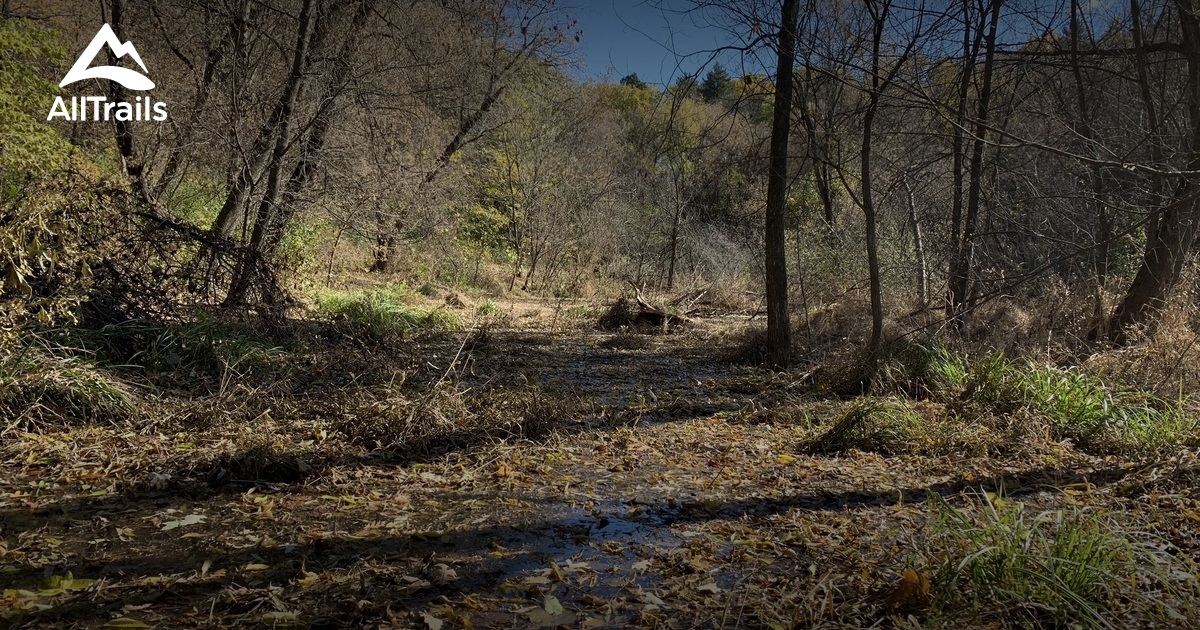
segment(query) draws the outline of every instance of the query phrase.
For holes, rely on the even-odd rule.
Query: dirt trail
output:
[[[122,448],[150,454],[151,463],[200,446],[203,437],[95,428],[60,436],[35,436],[6,450],[0,482],[0,589],[0,618],[18,627],[96,627],[121,616],[161,627],[293,626],[406,628],[497,627],[809,627],[869,623],[891,613],[882,603],[903,569],[915,562],[934,516],[920,501],[931,491],[948,495],[1005,481],[1009,491],[1033,503],[1055,500],[1060,487],[1103,472],[1103,464],[1059,453],[1021,454],[1005,459],[966,456],[886,458],[867,452],[814,456],[802,450],[817,425],[835,415],[845,403],[804,397],[784,378],[712,359],[721,343],[713,333],[644,337],[579,331],[565,332],[496,331],[464,352],[454,370],[462,387],[530,389],[582,399],[587,413],[557,420],[554,432],[535,440],[514,440],[397,465],[369,454],[335,460],[294,483],[213,485],[177,479],[162,487],[153,484],[154,464],[118,465]],[[292,436],[297,448],[321,448],[329,438],[320,424],[306,429],[279,411],[238,430]],[[442,341],[430,374],[443,374],[462,337]]]

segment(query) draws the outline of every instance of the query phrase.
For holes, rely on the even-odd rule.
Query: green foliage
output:
[[[966,358],[953,352],[931,339],[912,341],[904,341],[893,346],[887,359],[879,368],[873,386],[873,391],[899,390],[915,398],[928,398],[947,401],[957,397],[965,387],[970,369]]]
[[[406,292],[392,289],[344,292],[332,291],[319,293],[315,298],[316,311],[322,316],[336,323],[345,325],[356,331],[377,338],[401,338],[409,335],[429,332],[459,330],[463,327],[460,318],[452,312],[442,308],[427,309],[404,304]]]
[[[224,202],[225,192],[224,185],[216,179],[196,177],[185,177],[170,192],[164,202],[176,218],[202,228],[209,228],[216,218]]]
[[[988,493],[975,502],[974,509],[956,509],[938,494],[931,494],[930,501],[938,518],[934,542],[942,558],[934,581],[940,593],[940,607],[949,612],[965,602],[986,617],[1001,611],[1004,618],[1029,627],[1067,627],[1099,628],[1112,627],[1113,605],[1135,605],[1147,612],[1163,614],[1153,603],[1157,592],[1167,589],[1195,590],[1195,577],[1186,562],[1148,545],[1139,545],[1099,513],[1077,509],[1054,510],[1031,515],[1023,504]]]
[[[57,320],[74,320],[74,307],[83,296],[91,277],[89,263],[98,254],[80,245],[81,234],[93,217],[108,206],[95,192],[104,187],[97,166],[78,154],[45,118],[58,88],[44,77],[46,64],[56,65],[66,57],[55,33],[22,20],[0,20],[0,274],[3,278],[0,293],[0,343],[13,336],[16,329],[35,319],[45,326]]]
[[[720,102],[730,97],[734,92],[732,80],[727,71],[718,62],[704,78],[699,87],[699,93],[702,99],[708,103]]]
[[[499,261],[511,261],[513,255],[509,237],[506,231],[510,226],[510,218],[497,207],[504,207],[496,203],[488,204],[472,204],[460,209],[459,214],[460,219],[458,237],[460,242],[474,249],[487,252]],[[486,189],[484,195],[490,198],[498,190],[493,182],[492,188]]]
[[[278,260],[276,264],[285,269],[294,270],[295,275],[302,283],[309,282],[319,274],[324,264],[322,253],[324,244],[332,241],[331,235],[334,229],[328,220],[321,217],[306,216],[298,220],[292,221],[288,226],[277,250]]]
[[[619,82],[620,85],[629,87],[641,90],[649,87],[650,86],[640,79],[636,73],[633,73],[622,78]]]
[[[501,310],[492,299],[488,299],[477,307],[476,312],[479,316],[488,317],[493,317],[501,314]]]

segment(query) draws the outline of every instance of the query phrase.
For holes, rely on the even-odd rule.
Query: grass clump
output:
[[[565,311],[566,318],[577,320],[592,320],[598,318],[601,314],[592,304],[580,304],[570,306]]]
[[[903,401],[863,397],[854,402],[832,425],[809,445],[809,451],[817,453],[843,452],[853,448],[890,455],[917,450],[929,445],[934,437],[931,424],[912,407]]]
[[[361,401],[348,412],[336,428],[353,442],[385,452],[401,460],[427,457],[483,444],[514,439],[540,439],[552,433],[557,426],[573,421],[588,410],[579,398],[545,392],[537,388],[463,390],[451,384],[439,384],[423,394],[407,394],[403,392],[403,382],[391,384],[371,399]]]
[[[94,330],[75,330],[61,340],[95,357],[97,361],[110,367],[135,368],[152,373],[169,373],[187,377],[223,377],[232,370],[240,373],[269,366],[273,358],[282,352],[283,348],[272,343],[246,324],[203,317],[194,322],[167,324],[146,320],[132,320],[110,325]]]
[[[405,294],[386,289],[369,291],[333,291],[320,294],[316,297],[316,310],[322,316],[336,323],[376,338],[403,337],[421,333],[458,330],[462,328],[462,321],[456,314],[443,308],[428,309],[409,305],[404,302]]]
[[[1138,542],[1101,513],[1076,508],[1032,513],[1023,504],[989,493],[969,501],[968,509],[956,509],[937,494],[930,496],[937,519],[933,541],[940,557],[934,580],[936,587],[935,609],[946,614],[962,610],[981,617],[996,617],[1028,627],[1112,628],[1123,625],[1122,617],[1151,618],[1157,623],[1177,625],[1196,618],[1189,601],[1197,593],[1192,564],[1155,546]]]
[[[888,357],[881,363],[872,387],[873,391],[896,391],[918,399],[926,398],[942,400],[950,400],[962,392],[970,373],[970,366],[965,357],[952,351],[932,340],[899,342],[892,348]]]
[[[990,355],[971,368],[966,394],[972,401],[998,413],[1012,414],[1024,409],[1047,423],[1056,439],[1070,439],[1084,446],[1107,448],[1155,448],[1183,442],[1196,431],[1195,421],[1188,419],[1180,404],[1171,404],[1144,392],[1114,390],[1099,379],[1071,368],[1063,369],[1030,361],[1012,362],[999,355]]]
[[[476,308],[476,314],[481,317],[495,317],[500,315],[502,311],[498,305],[493,300],[488,299]]]
[[[116,380],[107,377],[88,362],[76,357],[57,357],[36,347],[26,347],[13,354],[0,358],[0,418],[4,418],[4,424],[0,428],[0,435],[12,429],[25,430],[39,430],[54,422],[105,422],[119,424],[137,417],[137,407],[133,398]]]

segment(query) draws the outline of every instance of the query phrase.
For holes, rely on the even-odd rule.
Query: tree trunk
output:
[[[829,168],[826,157],[825,148],[818,133],[815,117],[808,109],[808,103],[803,101],[799,108],[801,121],[804,125],[808,141],[810,156],[813,167],[813,176],[819,197],[822,203],[824,220],[828,228],[834,229],[835,217],[830,183]]]
[[[1149,63],[1144,46],[1140,4],[1140,0],[1130,0],[1131,32],[1135,51],[1137,80],[1151,138],[1150,148],[1152,161],[1156,169],[1162,167],[1164,156],[1158,110],[1154,103],[1149,76]],[[1146,234],[1146,246],[1154,241],[1158,225],[1159,213],[1158,206],[1160,198],[1165,198],[1164,181],[1162,174],[1157,170],[1151,175],[1150,196],[1149,202],[1153,208],[1147,219]]]
[[[881,49],[889,5],[886,0],[880,8],[869,2],[868,7],[872,14],[873,23],[871,69],[871,87],[863,120],[862,139],[860,154],[861,204],[864,215],[869,272],[869,283],[872,325],[867,347],[864,384],[874,372],[883,346],[883,318],[882,285],[877,236],[877,213],[873,197],[872,165],[873,127],[883,87],[881,76]]]
[[[244,305],[248,292],[258,279],[268,230],[278,203],[282,184],[283,161],[290,143],[290,127],[298,96],[305,80],[305,70],[309,62],[309,52],[315,18],[314,4],[318,0],[305,0],[299,15],[299,27],[291,70],[284,93],[288,97],[281,101],[278,108],[278,127],[275,131],[275,146],[269,155],[267,184],[256,216],[254,229],[250,243],[238,265],[225,300],[226,305]]]
[[[917,214],[914,193],[910,183],[906,179],[904,183],[906,192],[906,198],[909,214],[909,221],[912,227],[914,239],[914,247],[917,265],[916,290],[919,303],[922,309],[928,305],[928,288],[929,280],[926,253],[922,232]]]
[[[1127,293],[1110,320],[1109,337],[1114,343],[1123,344],[1127,342],[1130,329],[1139,326],[1153,327],[1154,321],[1165,305],[1178,281],[1186,258],[1190,251],[1196,235],[1197,223],[1200,218],[1200,194],[1196,173],[1200,172],[1200,0],[1176,0],[1182,33],[1182,45],[1187,64],[1187,77],[1185,95],[1191,133],[1187,171],[1181,178],[1173,199],[1161,212],[1156,230],[1147,230],[1147,243],[1139,268]]]
[[[454,155],[468,143],[471,134],[488,113],[492,110],[504,93],[506,86],[501,85],[490,88],[478,108],[462,120],[456,134],[443,149],[433,167],[417,185],[419,190],[433,183],[442,170],[451,164]],[[388,233],[377,236],[377,245],[371,271],[383,273],[391,271],[395,256],[398,240],[397,236],[403,228],[403,216],[397,218],[391,225],[384,228]]]
[[[124,171],[131,181],[135,193],[156,217],[165,218],[165,214],[158,208],[150,191],[146,180],[145,163],[137,154],[134,141],[133,125],[128,121],[123,121],[114,117],[114,133],[117,147]],[[127,0],[111,0],[110,6],[111,12],[110,19],[113,32],[122,42],[131,40],[125,28]],[[126,102],[125,88],[118,81],[109,81],[109,97],[112,102]],[[113,50],[108,50],[108,64],[117,65],[119,60]]]
[[[227,51],[226,47],[234,47],[244,33],[249,20],[251,3],[246,0],[242,0],[235,17],[231,18],[226,36],[215,45],[206,55],[199,85],[191,107],[195,123],[207,105],[218,68]],[[171,151],[166,163],[158,177],[153,192],[155,199],[162,199],[168,194],[173,183],[185,165],[185,159],[189,154],[188,149],[194,140],[196,128],[196,124],[184,124],[178,134],[175,149]]]
[[[1099,334],[1103,334],[1101,328],[1105,325],[1106,311],[1104,298],[1109,262],[1110,221],[1104,199],[1104,188],[1100,164],[1092,163],[1089,167],[1092,200],[1096,221],[1093,240],[1096,244],[1093,266],[1095,284],[1094,307],[1094,326]],[[1071,0],[1070,34],[1072,74],[1076,89],[1076,106],[1078,110],[1077,131],[1086,145],[1084,153],[1095,154],[1095,138],[1087,94],[1087,87],[1084,82],[1080,60],[1079,32],[1083,26],[1079,19],[1080,9],[1079,0]]]
[[[984,29],[973,30],[970,12],[970,0],[963,0],[963,32],[962,47],[964,59],[962,72],[959,80],[952,145],[952,175],[953,183],[951,205],[951,228],[952,252],[958,252],[963,246],[963,214],[966,143],[965,127],[967,123],[970,86],[974,78],[974,70]],[[958,266],[957,256],[952,253],[947,285],[946,316],[957,325],[961,324],[960,314],[965,297],[958,277],[965,274]]]
[[[957,227],[958,241],[949,276],[949,285],[947,305],[949,318],[960,328],[965,315],[973,267],[975,231],[980,209],[982,192],[984,139],[988,126],[998,20],[1003,0],[992,0],[987,8],[991,13],[987,30],[979,100],[976,111],[976,119],[969,172],[969,180],[965,210],[954,218],[962,221]],[[956,199],[961,208],[961,176],[956,182]]]
[[[790,363],[792,349],[786,262],[786,217],[788,174],[788,146],[794,83],[793,73],[799,6],[799,0],[783,0],[780,30],[778,36],[778,55],[770,152],[765,227],[765,275],[767,310],[767,365],[774,369],[785,369]]]
[[[307,52],[312,36],[311,30],[314,10],[311,0],[306,0],[300,16],[304,50],[299,49],[301,42],[297,42],[298,49],[294,52],[292,70],[277,103],[268,119],[260,129],[253,145],[234,178],[224,203],[211,229],[213,233],[225,238],[230,237],[246,211],[246,205],[255,183],[272,168],[272,161],[275,151],[271,148],[279,145],[280,127],[288,124],[309,62]],[[285,144],[289,139],[283,138]]]

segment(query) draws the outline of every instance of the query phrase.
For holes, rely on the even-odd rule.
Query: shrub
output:
[[[16,340],[18,329],[77,320],[77,306],[92,285],[92,266],[102,252],[86,237],[119,211],[101,168],[74,148],[45,117],[45,106],[60,90],[44,77],[45,61],[60,61],[67,56],[57,33],[22,19],[0,19],[0,347]]]
[[[476,310],[477,315],[484,317],[494,317],[501,314],[501,310],[492,300],[488,299],[477,307]]]
[[[596,325],[600,330],[615,331],[635,323],[639,309],[633,301],[625,297],[621,297],[601,315]]]
[[[957,397],[966,385],[970,368],[966,358],[953,352],[932,340],[902,341],[893,345],[887,358],[882,362],[872,385],[873,391],[880,392],[891,390],[901,392],[915,398],[928,398],[947,401]]]
[[[265,367],[283,349],[265,340],[259,332],[246,325],[201,316],[197,321],[175,324],[166,324],[145,320],[132,320],[93,330],[76,329],[64,333],[59,339],[95,357],[100,363],[113,367],[135,367],[149,372],[172,373],[189,377],[201,375],[220,378],[231,369],[251,369]]]

